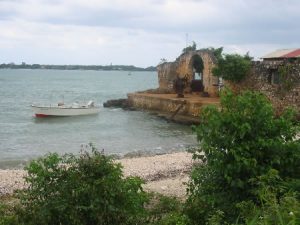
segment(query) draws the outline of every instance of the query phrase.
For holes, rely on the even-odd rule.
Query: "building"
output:
[[[263,61],[257,61],[252,63],[252,67],[251,74],[243,81],[239,84],[234,86],[242,90],[248,89],[261,92],[265,94],[268,97],[275,107],[276,110],[280,113],[283,109],[287,107],[291,107],[295,108],[300,115],[300,51],[299,47],[294,49],[283,49],[272,52],[261,57]]]
[[[296,49],[283,49],[277,50],[266,55],[261,58],[265,61],[281,61],[285,60],[294,61],[298,59],[300,59],[300,49],[298,48],[294,48]]]

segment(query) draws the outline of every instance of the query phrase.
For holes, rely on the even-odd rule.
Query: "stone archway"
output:
[[[204,64],[202,58],[197,54],[193,56],[192,57],[190,63],[193,70],[193,75],[194,75],[193,79],[196,80],[202,80],[202,76],[204,68]]]
[[[192,69],[193,78],[192,78],[190,86],[192,92],[202,92],[204,91],[203,80],[203,76],[204,64],[202,58],[197,54],[195,54],[191,59],[189,65]]]
[[[187,77],[189,85],[186,89],[185,91],[187,92],[191,92],[191,86],[192,82],[194,79],[194,67],[195,59],[197,59],[201,58],[203,65],[202,76],[201,76],[203,88],[203,92],[207,92],[209,96],[218,96],[218,87],[217,89],[216,85],[218,82],[218,78],[212,75],[212,68],[216,65],[216,60],[212,52],[208,50],[198,50],[196,51],[192,51],[187,53],[180,56],[176,61],[178,61],[177,72],[180,76],[184,76]]]
[[[191,92],[191,85],[193,80],[195,80],[195,71],[201,71],[200,65],[202,60],[203,64],[201,78],[203,86],[203,91],[208,93],[209,96],[218,96],[218,88],[215,86],[218,82],[218,78],[212,75],[212,68],[216,65],[216,60],[212,52],[208,50],[199,50],[195,51],[191,51],[183,54],[178,57],[175,62],[164,63],[158,66],[159,90],[163,92],[173,91],[173,81],[179,77],[182,78],[186,77],[188,85],[185,89],[185,92]]]

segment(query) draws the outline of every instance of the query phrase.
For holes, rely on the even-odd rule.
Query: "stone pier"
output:
[[[202,107],[206,105],[219,105],[219,98],[208,97],[202,97],[198,94],[185,94],[183,98],[177,98],[177,94],[162,94],[140,93],[129,93],[128,96],[128,102],[130,106],[137,109],[142,110],[153,112],[160,116],[170,120],[187,124],[195,124],[199,122],[199,116],[201,112]]]

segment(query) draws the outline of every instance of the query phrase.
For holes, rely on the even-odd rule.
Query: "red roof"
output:
[[[262,57],[263,59],[286,58],[300,58],[300,50],[299,48],[297,49],[283,49],[277,50],[266,55]]]
[[[298,50],[295,50],[289,53],[282,56],[282,57],[287,58],[295,58],[300,56],[300,49],[296,49]]]

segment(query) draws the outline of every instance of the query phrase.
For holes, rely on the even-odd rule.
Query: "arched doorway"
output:
[[[195,55],[191,58],[191,62],[190,65],[192,68],[193,74],[193,78],[191,82],[191,88],[192,92],[201,92],[204,90],[203,81],[203,76],[204,64],[202,59],[199,55]]]

